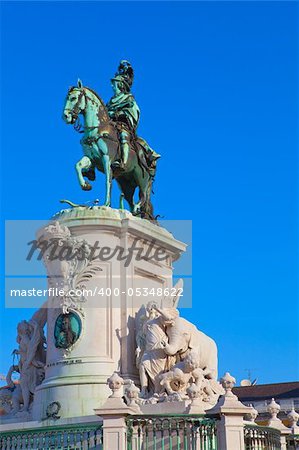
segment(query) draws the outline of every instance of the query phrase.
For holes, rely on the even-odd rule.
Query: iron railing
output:
[[[127,450],[217,450],[216,421],[212,419],[203,418],[203,416],[182,415],[157,415],[153,416],[136,416],[127,418]]]
[[[287,450],[299,450],[299,435],[296,435],[292,434],[288,436],[287,437],[286,439],[287,443]]]
[[[88,450],[103,450],[103,445],[102,424],[95,423],[95,424],[70,425],[62,426],[55,426],[23,430],[2,432],[0,434],[0,450]]]
[[[280,431],[272,428],[255,425],[246,425],[244,428],[245,450],[281,450]]]

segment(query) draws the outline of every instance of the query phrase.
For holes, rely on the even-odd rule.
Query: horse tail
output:
[[[151,202],[151,198],[152,186],[154,179],[150,175],[148,185],[146,191],[146,196],[145,202],[143,208],[143,210],[145,218],[152,220],[154,220],[153,206]]]
[[[60,199],[60,203],[65,203],[71,206],[72,207],[73,207],[86,206],[84,205],[77,204],[71,201],[66,199],[62,199],[61,201]]]

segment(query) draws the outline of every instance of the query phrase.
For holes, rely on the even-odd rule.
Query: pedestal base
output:
[[[61,212],[55,216],[55,222],[38,233],[39,239],[51,238],[58,239],[63,243],[63,235],[67,236],[68,245],[77,249],[79,242],[84,241],[89,248],[96,248],[92,261],[96,260],[97,270],[87,264],[83,272],[74,273],[72,261],[65,260],[51,265],[48,259],[44,257],[51,282],[58,284],[57,279],[69,282],[71,276],[83,279],[87,289],[94,294],[85,297],[84,301],[71,306],[70,310],[78,316],[81,327],[79,338],[68,348],[62,348],[57,345],[57,322],[64,312],[58,306],[60,298],[49,299],[47,322],[47,359],[45,379],[36,389],[33,408],[33,420],[43,420],[51,410],[51,405],[60,404],[59,415],[63,418],[93,414],[95,408],[103,404],[110,392],[106,384],[108,377],[115,371],[119,372],[123,378],[139,383],[139,376],[135,363],[136,338],[135,333],[135,316],[141,305],[154,300],[162,306],[164,296],[162,290],[172,288],[172,264],[186,248],[185,244],[178,241],[165,229],[146,220],[134,217],[129,212],[103,207],[86,208],[78,207]],[[142,288],[161,294],[149,296],[143,294]],[[158,259],[154,256],[157,252],[161,255]]]

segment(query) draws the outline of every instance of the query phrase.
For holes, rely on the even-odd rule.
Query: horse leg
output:
[[[135,205],[134,203],[133,214],[138,215],[141,213],[142,207],[145,202],[146,198],[145,195],[145,191],[140,185],[139,188],[139,200]]]
[[[91,185],[87,182],[85,180],[82,173],[82,170],[87,169],[89,169],[92,165],[91,161],[87,156],[83,156],[76,164],[75,167],[80,186],[84,190],[90,190],[92,189]]]
[[[110,160],[109,155],[103,155],[102,157],[103,167],[105,172],[106,178],[106,193],[105,206],[110,206],[111,202],[111,194],[112,178],[112,174]]]
[[[150,200],[152,184],[152,180],[148,174],[142,175],[141,171],[136,177],[136,181],[139,187],[139,202],[135,206],[134,214],[143,216],[147,218],[153,218],[153,210],[152,205]]]
[[[101,160],[106,178],[106,194],[104,206],[110,206],[111,202],[111,196],[112,176],[111,163],[108,150],[108,147],[106,143],[103,139],[99,139],[98,142],[98,146]]]
[[[146,218],[155,220],[153,208],[153,206],[151,202],[151,198],[152,190],[153,179],[149,176],[149,177],[146,183],[146,189],[145,202],[143,206],[143,211],[145,214],[145,216]]]
[[[142,177],[141,174],[137,174],[136,181],[139,188],[139,201],[135,204],[134,205],[133,214],[138,215],[140,215],[142,211],[142,208],[146,201],[147,185],[147,183],[145,181],[145,177]]]
[[[116,180],[124,196],[130,207],[130,210],[133,214],[134,210],[134,198],[133,200],[135,190],[136,188],[136,184],[131,182],[127,179],[120,177]]]

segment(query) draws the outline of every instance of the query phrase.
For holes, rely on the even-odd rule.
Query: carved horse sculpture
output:
[[[111,200],[111,192],[112,178],[115,178],[125,198],[129,204],[132,213],[149,219],[153,219],[153,210],[150,198],[152,188],[153,176],[148,170],[145,163],[142,159],[143,151],[138,142],[131,142],[129,157],[124,172],[117,169],[113,170],[113,163],[120,158],[120,148],[117,129],[109,117],[106,107],[102,99],[91,89],[83,86],[82,82],[78,79],[78,86],[69,88],[63,112],[63,118],[67,124],[73,124],[75,129],[79,132],[80,124],[78,127],[79,115],[83,115],[84,121],[83,130],[84,134],[81,140],[81,144],[83,148],[84,156],[76,163],[76,171],[80,185],[83,190],[89,190],[93,187],[83,178],[85,177],[94,182],[95,178],[95,169],[104,173],[106,177],[106,187],[105,206],[110,206]],[[134,203],[134,194],[137,187],[139,188],[139,202]]]

